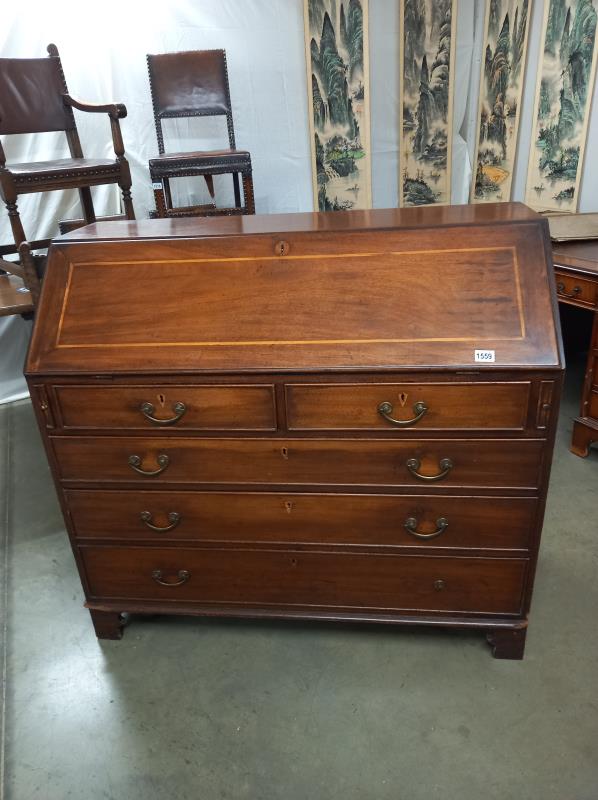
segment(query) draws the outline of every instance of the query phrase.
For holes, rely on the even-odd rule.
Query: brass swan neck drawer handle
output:
[[[128,461],[129,466],[138,473],[145,476],[155,476],[161,474],[169,465],[169,456],[166,454],[158,454],[157,459],[158,469],[148,471],[141,468],[142,458],[138,455],[134,454],[129,456]]]
[[[436,522],[437,529],[433,532],[425,534],[417,531],[417,519],[414,517],[410,517],[405,520],[404,526],[410,534],[420,539],[427,540],[435,538],[445,531],[449,524],[447,519],[443,517],[438,518]]]
[[[565,292],[565,284],[562,282],[557,282],[557,293],[564,297],[572,298],[576,298],[581,292],[581,287],[576,285],[573,288],[572,292]]]
[[[413,476],[422,481],[431,482],[438,481],[446,477],[453,468],[453,462],[448,458],[444,458],[439,461],[439,466],[440,472],[434,475],[425,475],[419,472],[419,470],[421,463],[419,459],[415,458],[407,459],[406,467]]]
[[[407,427],[415,424],[428,412],[428,407],[425,402],[421,401],[416,402],[413,407],[414,417],[404,420],[400,420],[393,417],[391,415],[393,411],[393,406],[389,401],[384,401],[378,405],[378,413],[387,421],[393,425],[400,427]]]
[[[160,527],[152,523],[152,513],[149,511],[141,511],[140,516],[143,523],[151,530],[160,533],[164,533],[174,530],[181,520],[181,514],[177,512],[169,512],[167,516],[169,523],[167,526]]]
[[[186,405],[180,401],[173,404],[172,409],[174,416],[169,418],[158,418],[154,416],[155,408],[153,404],[149,402],[143,402],[139,408],[144,417],[154,424],[162,426],[168,426],[177,423],[186,412]]]
[[[177,573],[178,580],[174,581],[168,581],[163,579],[163,573],[161,569],[157,569],[152,571],[151,575],[155,582],[163,586],[172,587],[179,586],[187,582],[190,578],[190,572],[187,570],[179,570]]]

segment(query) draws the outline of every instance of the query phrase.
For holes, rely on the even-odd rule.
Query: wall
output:
[[[263,213],[312,210],[302,0],[173,0],[169,3],[107,0],[81,10],[81,2],[24,0],[4,10],[0,31],[0,58],[45,56],[45,46],[52,41],[59,47],[71,95],[91,102],[124,101],[130,114],[121,124],[133,175],[133,196],[138,216],[145,216],[153,203],[146,162],[157,151],[145,61],[146,53],[224,47],[227,55],[238,146],[251,150],[257,211]],[[398,78],[400,42],[398,0],[370,0],[372,180],[374,207],[397,206],[398,191]],[[483,0],[459,0],[453,162],[453,203],[467,202],[475,137],[484,6]],[[520,130],[520,151],[514,181],[514,199],[523,199],[530,139],[544,0],[534,0]],[[19,318],[0,319],[0,402],[23,394],[25,388],[19,377],[30,327]],[[35,239],[56,234],[56,220],[78,215],[77,192],[25,196],[20,204],[26,231]],[[4,142],[9,162],[66,156],[61,135],[46,134],[35,137],[11,137]],[[221,145],[224,128],[194,120],[187,122],[171,122],[170,134],[178,149],[200,149]],[[594,102],[581,193],[581,211],[598,209],[598,160],[593,155],[592,143],[598,144],[598,104]],[[76,114],[85,153],[102,157],[110,155],[111,143],[107,117]],[[118,193],[112,186],[94,189],[98,213],[115,213],[118,209]],[[204,187],[186,183],[181,195],[198,202],[205,196]],[[11,241],[5,214],[0,214],[0,241]]]

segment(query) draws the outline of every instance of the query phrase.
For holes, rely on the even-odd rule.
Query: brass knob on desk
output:
[[[177,580],[172,582],[164,580],[162,570],[157,569],[152,571],[151,576],[154,580],[154,581],[163,586],[172,587],[179,586],[187,582],[190,577],[190,572],[187,570],[179,570],[177,574]]]
[[[406,466],[407,468],[413,476],[422,481],[431,482],[438,481],[446,477],[453,468],[453,462],[448,458],[444,458],[439,461],[439,466],[440,472],[434,475],[425,475],[419,472],[421,464],[420,460],[416,458],[407,459]]]
[[[581,287],[576,285],[570,293],[565,291],[565,284],[562,282],[557,282],[557,293],[561,296],[569,298],[576,298],[581,292]]]
[[[447,519],[443,517],[438,518],[436,522],[437,529],[430,533],[425,534],[417,531],[417,527],[418,523],[416,517],[410,517],[405,520],[404,526],[410,534],[418,538],[423,540],[435,538],[445,531],[449,524]]]
[[[436,591],[440,591],[444,589],[445,587],[445,582],[442,580],[436,580],[434,583],[434,588]]]
[[[149,511],[142,511],[140,517],[143,523],[151,530],[160,533],[165,533],[170,531],[177,527],[177,526],[181,520],[181,514],[177,512],[169,512],[167,516],[169,523],[168,525],[163,527],[157,526],[152,522],[152,513]]]
[[[400,420],[391,416],[393,411],[393,406],[389,401],[384,401],[378,405],[378,413],[389,423],[398,427],[407,427],[415,424],[428,412],[428,407],[425,402],[421,401],[416,402],[413,407],[414,417],[406,420]]]
[[[156,476],[162,473],[169,465],[169,456],[166,454],[158,454],[157,459],[158,469],[148,471],[141,468],[142,459],[139,455],[133,454],[129,456],[128,461],[129,466],[138,473],[145,476]]]
[[[167,426],[175,424],[179,421],[186,411],[186,405],[180,401],[173,404],[172,409],[174,416],[167,418],[159,418],[154,416],[155,408],[153,404],[149,402],[144,402],[140,405],[139,409],[145,418],[154,424],[162,426]]]

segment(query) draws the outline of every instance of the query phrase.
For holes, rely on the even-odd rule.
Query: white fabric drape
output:
[[[133,176],[133,198],[138,217],[145,217],[153,204],[147,162],[157,151],[145,59],[147,53],[193,49],[226,48],[238,147],[251,151],[257,213],[305,211],[313,209],[303,28],[303,0],[173,0],[169,3],[106,0],[92,8],[71,0],[21,0],[3,10],[3,25],[0,29],[0,57],[43,57],[49,41],[58,45],[71,95],[91,102],[124,101],[129,117],[120,123]],[[369,0],[373,206],[396,207],[398,195],[398,78],[400,41],[398,0]],[[480,0],[458,0],[452,194],[453,203],[467,202],[475,136],[484,3]],[[78,194],[73,191],[24,196],[19,203],[26,232],[33,239],[57,234],[57,220],[79,215]],[[0,319],[0,403],[26,392],[21,375],[30,326],[19,318]],[[536,0],[533,7],[520,132],[520,151],[514,183],[515,200],[523,198],[544,2]],[[63,135],[47,134],[4,138],[8,161],[42,160],[68,155]],[[223,146],[224,125],[193,120],[173,123],[165,132],[180,150]],[[112,151],[108,117],[75,112],[85,154],[107,157]],[[581,210],[598,208],[598,159],[591,157],[598,128],[598,103],[594,103],[581,196]],[[92,189],[98,214],[114,213],[119,210],[119,192],[114,186]],[[185,202],[201,202],[206,188],[186,180],[180,191]],[[0,242],[11,241],[6,215],[0,208]],[[217,182],[232,195],[224,175]]]

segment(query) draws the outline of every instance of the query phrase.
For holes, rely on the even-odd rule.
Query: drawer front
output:
[[[158,485],[166,483],[259,484],[358,485],[438,487],[476,487],[537,488],[544,442],[537,440],[416,440],[408,441],[382,440],[257,440],[164,438],[52,437],[62,479],[73,481],[142,481],[147,484]]]
[[[557,270],[556,274],[557,296],[559,300],[578,304],[587,307],[593,307],[596,303],[596,283],[567,273],[561,272]]]
[[[56,386],[55,391],[64,427],[71,429],[138,429],[255,430],[276,430],[276,418],[273,385],[236,386],[148,385],[126,386]]]
[[[417,547],[426,546],[456,548],[527,548],[529,536],[534,524],[537,501],[531,498],[448,497],[435,495],[402,496],[342,494],[194,492],[67,490],[66,495],[76,535],[81,538],[141,539],[271,543],[291,543]]]
[[[381,610],[468,612],[495,614],[520,614],[527,564],[525,559],[449,558],[444,557],[322,553],[295,551],[221,550],[215,549],[80,547],[92,597],[104,599],[129,599],[248,606],[359,608]]]
[[[334,430],[366,429],[370,430],[437,429],[521,430],[525,428],[530,390],[530,382],[510,383],[403,383],[323,385],[287,385],[286,390],[288,428],[295,430],[325,429]]]

